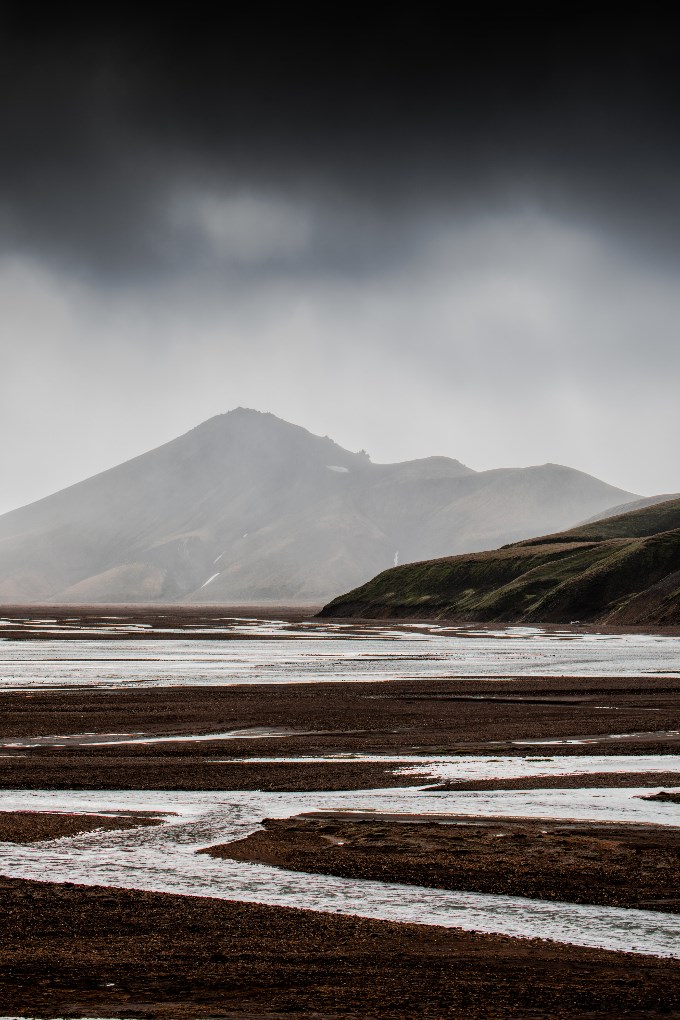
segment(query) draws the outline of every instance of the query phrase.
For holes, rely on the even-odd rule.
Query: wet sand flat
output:
[[[125,1016],[164,1020],[211,1018],[267,1020],[277,1017],[334,1020],[338,1018],[437,1018],[548,1017],[680,1017],[680,962],[583,949],[542,942],[239,903],[122,890],[0,879],[0,999],[6,1012],[28,1015]]]
[[[285,819],[266,819],[265,828],[243,839],[204,851],[212,856],[277,866],[285,869],[440,888],[680,913],[680,893],[676,882],[680,864],[680,833],[677,829],[647,825],[575,822],[486,817],[478,820],[470,817],[434,821],[424,818],[369,815],[359,816],[325,812]]]

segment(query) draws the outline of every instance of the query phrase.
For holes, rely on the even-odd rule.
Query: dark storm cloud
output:
[[[678,84],[675,37],[668,7],[650,4],[627,20],[607,3],[478,4],[455,7],[453,20],[438,20],[427,7],[322,5],[251,6],[220,21],[198,5],[127,17],[102,10],[72,18],[66,5],[0,7],[0,433],[9,439],[0,446],[1,512],[138,454],[237,404],[268,410],[383,461],[445,453],[478,468],[556,461],[586,470],[634,492],[677,491],[679,265],[680,259]]]
[[[651,254],[674,251],[679,223],[678,84],[673,36],[663,7],[645,6],[644,19],[612,17],[610,5],[480,5],[450,21],[439,21],[424,7],[386,9],[381,18],[342,6],[314,15],[302,7],[235,15],[219,24],[198,7],[126,21],[101,15],[68,19],[63,9],[45,20],[4,14],[0,125],[4,142],[0,181],[0,230],[4,246],[112,277],[200,265],[206,225],[214,221],[207,258],[228,263],[238,275],[284,263],[289,269],[348,268],[361,272],[398,258],[444,214],[464,218],[509,207],[539,206],[615,232]],[[267,220],[264,241],[242,245]],[[252,207],[252,195],[264,195],[265,214]]]

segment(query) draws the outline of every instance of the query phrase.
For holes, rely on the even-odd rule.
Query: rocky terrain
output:
[[[109,814],[73,815],[58,813],[19,811],[14,812],[0,811],[0,842],[21,843],[28,843],[61,838],[91,831],[108,830],[118,830],[156,824],[156,819],[143,813],[123,814],[113,817]]]
[[[404,638],[394,636],[392,677],[352,682],[142,686],[130,644],[135,635],[154,657],[170,639],[182,647],[193,639],[197,659],[213,644],[225,664],[261,642],[252,668],[294,648],[331,647],[336,631],[289,612],[285,629],[226,627],[222,610],[158,606],[122,611],[68,608],[6,610],[1,632],[5,657],[31,663],[28,682],[0,691],[0,830],[7,875],[0,878],[0,1002],[6,1015],[49,1018],[128,1017],[132,1020],[390,1020],[494,1020],[498,1017],[648,1020],[680,1016],[680,962],[639,952],[594,949],[537,938],[510,937],[416,924],[237,900],[244,888],[223,872],[259,861],[298,873],[306,886],[312,873],[391,881],[419,897],[433,888],[488,892],[676,913],[677,827],[663,822],[677,812],[677,750],[680,745],[680,681],[676,675],[446,676],[446,662],[429,677],[399,675]],[[266,791],[392,790],[413,787],[415,812],[444,789],[462,791],[461,813],[390,813],[359,809],[351,792],[341,801],[348,807],[264,822],[265,828],[225,845],[228,829],[203,829],[181,845],[176,864],[210,868],[211,882],[198,895],[125,889],[131,868],[143,875],[146,850],[158,831],[167,867],[175,850],[169,834],[195,790],[226,818],[225,791],[242,791],[238,814]],[[487,815],[464,797],[479,790],[581,790],[590,787],[600,794],[635,786],[636,805],[649,795],[662,815],[660,825]],[[421,755],[517,759],[520,769],[485,779],[479,773],[399,771]],[[47,689],[31,683],[42,650],[76,669],[71,685]],[[354,647],[354,663],[376,655],[376,628],[359,622],[343,629],[342,654]],[[106,687],[111,662],[123,655],[129,678],[121,688]],[[559,770],[526,772],[526,761],[548,762],[559,754]],[[578,770],[583,753],[602,757],[593,771]],[[135,833],[137,824],[157,825],[167,813],[172,824]],[[649,754],[659,755],[658,772],[643,766]],[[97,862],[97,846],[108,846],[104,871]],[[484,629],[470,631],[470,654]],[[271,801],[252,826],[274,813]],[[29,878],[22,869],[43,854]],[[71,851],[67,838],[81,832]]]

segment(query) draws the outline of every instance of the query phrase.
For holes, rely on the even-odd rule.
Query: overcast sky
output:
[[[445,453],[477,469],[559,461],[641,494],[680,491],[680,305],[679,98],[674,37],[661,6],[645,5],[643,21],[608,21],[611,5],[546,4],[475,4],[475,18],[440,24],[424,6],[388,9],[375,24],[347,5],[325,8],[323,24],[291,4],[274,17],[211,24],[198,6],[161,22],[45,19],[38,25],[4,10],[0,27],[0,313],[0,512],[23,504],[169,440],[213,415],[243,405],[274,413],[382,462]]]

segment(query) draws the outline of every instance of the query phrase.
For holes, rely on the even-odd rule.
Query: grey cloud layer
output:
[[[680,306],[675,276],[642,269],[598,234],[534,214],[490,217],[473,225],[445,224],[411,258],[369,280],[335,274],[246,280],[227,290],[217,277],[196,275],[115,290],[53,274],[38,263],[17,259],[0,264],[0,302],[4,310],[5,370],[0,380],[0,404],[5,433],[22,439],[1,449],[7,508],[155,446],[214,414],[240,404],[268,410],[355,449],[366,447],[375,460],[389,461],[438,453],[457,457],[476,468],[547,462],[568,463],[636,492],[674,491],[678,488],[675,440],[680,423],[677,395],[680,349],[676,341]]]
[[[0,127],[5,144],[0,180],[0,222],[5,245],[106,277],[182,270],[209,256],[233,272],[253,272],[262,262],[304,272],[326,263],[329,268],[376,267],[405,250],[444,213],[467,216],[535,203],[557,214],[579,215],[652,250],[675,251],[678,221],[677,76],[672,41],[662,11],[651,8],[645,24],[577,5],[552,4],[550,12],[526,5],[489,5],[449,26],[427,13],[396,9],[375,25],[356,15],[327,26],[296,9],[262,24],[243,16],[222,27],[187,15],[127,23],[97,20],[16,29],[6,42]],[[249,245],[255,211],[244,217],[239,207],[253,194],[277,209],[266,244]],[[193,202],[195,217],[209,223],[213,244],[207,255],[186,208]],[[308,225],[293,224],[291,216],[308,217]]]
[[[211,23],[200,9],[127,23],[91,19],[67,24],[62,10],[34,25],[0,23],[0,131],[4,142],[0,171],[0,400],[2,511],[135,455],[236,404],[269,410],[382,461],[445,453],[478,468],[557,461],[590,471],[624,488],[645,493],[680,490],[677,467],[680,288],[680,141],[675,43],[663,5],[645,7],[645,21],[610,17],[608,5],[481,5],[450,28],[425,9],[395,8],[376,25],[357,11],[326,28],[291,4],[263,24],[241,18],[225,27]]]

